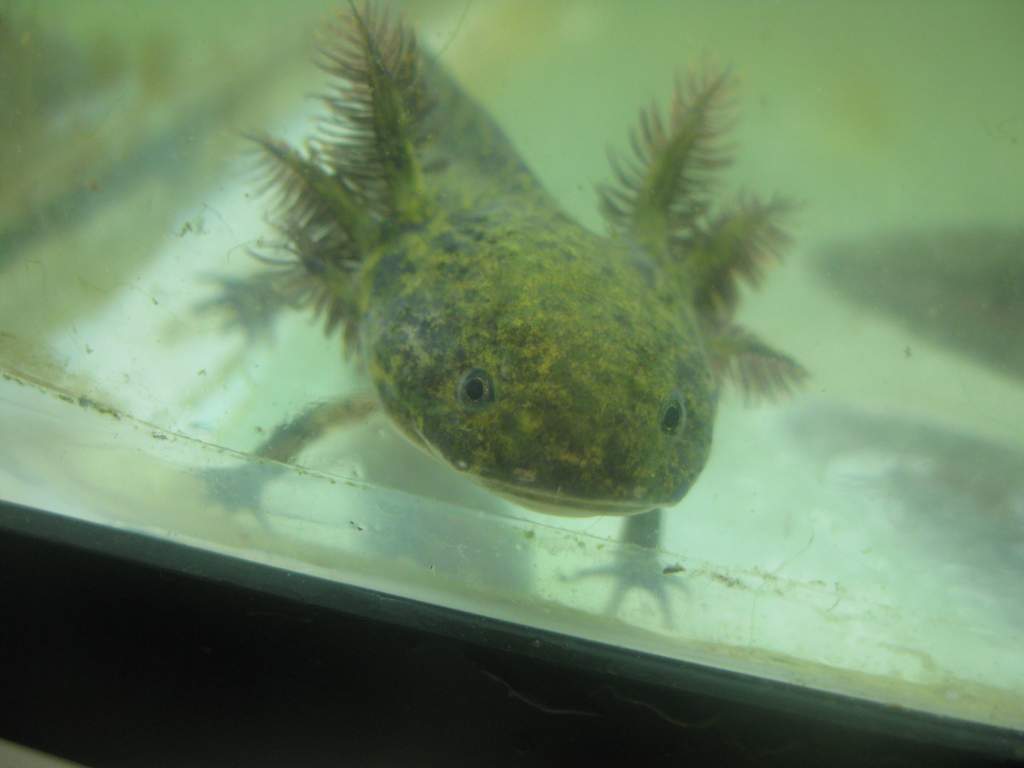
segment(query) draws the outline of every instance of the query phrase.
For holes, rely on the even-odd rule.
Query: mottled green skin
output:
[[[668,274],[664,254],[648,252],[640,243],[597,236],[568,218],[528,171],[498,127],[440,71],[426,61],[426,84],[436,104],[426,119],[426,139],[419,149],[429,204],[424,222],[402,225],[365,259],[357,280],[357,328],[362,357],[386,411],[402,432],[458,469],[529,506],[567,514],[630,514],[679,502],[704,467],[710,448],[717,393],[682,266]],[[493,383],[493,401],[483,405],[467,403],[459,394],[464,375],[475,368],[488,373]],[[672,435],[662,428],[663,408],[675,397],[685,407],[685,420]]]

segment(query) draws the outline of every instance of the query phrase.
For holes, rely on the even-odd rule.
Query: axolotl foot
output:
[[[198,472],[199,478],[204,487],[204,492],[209,502],[228,513],[253,513],[261,523],[266,523],[261,512],[264,492],[267,485],[287,470],[285,466],[271,462],[256,461],[228,467],[205,468]]]
[[[669,592],[670,588],[685,588],[682,584],[671,579],[680,570],[676,567],[662,565],[657,556],[661,525],[661,509],[656,509],[646,513],[625,518],[621,535],[621,540],[624,546],[614,562],[607,565],[583,569],[562,579],[570,581],[593,577],[609,577],[615,582],[605,610],[608,615],[617,614],[627,594],[634,590],[648,593],[654,598],[660,609],[665,627],[670,629],[674,626]]]
[[[250,511],[259,515],[264,490],[267,484],[288,470],[288,465],[294,465],[303,449],[328,432],[353,426],[372,415],[378,408],[378,402],[370,396],[356,393],[325,401],[313,403],[291,420],[280,425],[254,452],[254,459],[233,467],[203,469],[200,474],[209,497],[228,511]]]

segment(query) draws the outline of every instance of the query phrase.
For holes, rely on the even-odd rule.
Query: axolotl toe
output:
[[[709,457],[719,389],[730,379],[750,395],[784,394],[805,375],[801,366],[733,322],[740,280],[755,282],[786,241],[779,223],[789,205],[745,196],[734,207],[715,207],[710,198],[712,176],[730,159],[721,142],[731,80],[724,74],[703,75],[678,86],[667,114],[644,111],[632,141],[634,156],[615,162],[616,182],[598,190],[608,234],[596,235],[567,216],[531,173],[500,128],[416,42],[410,28],[371,7],[352,8],[325,36],[319,62],[336,84],[324,101],[329,118],[304,153],[269,137],[256,137],[268,164],[270,188],[278,192],[276,223],[286,240],[289,259],[273,261],[280,305],[309,306],[336,332],[374,385],[374,403],[318,405],[273,436],[262,453],[285,460],[336,420],[379,406],[403,435],[450,466],[523,505],[558,514],[631,514],[677,504],[696,481]]]

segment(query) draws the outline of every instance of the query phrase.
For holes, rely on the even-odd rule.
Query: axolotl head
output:
[[[710,450],[716,393],[702,341],[685,301],[658,286],[657,270],[638,259],[636,249],[574,230],[570,240],[543,232],[494,238],[474,254],[457,246],[419,257],[406,251],[381,259],[377,269],[402,269],[384,279],[377,302],[371,301],[362,330],[363,352],[384,407],[401,431],[418,444],[491,489],[529,507],[562,515],[631,514],[677,503],[690,488],[704,466]]]

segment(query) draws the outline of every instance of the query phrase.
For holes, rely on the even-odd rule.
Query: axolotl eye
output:
[[[686,420],[686,410],[682,400],[678,393],[674,393],[663,403],[660,415],[660,427],[663,432],[669,435],[674,435],[682,431]]]
[[[489,374],[481,369],[472,369],[463,376],[458,386],[458,398],[466,406],[472,408],[481,408],[494,401],[494,391],[493,382]]]

